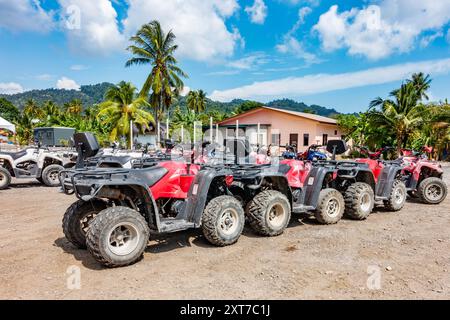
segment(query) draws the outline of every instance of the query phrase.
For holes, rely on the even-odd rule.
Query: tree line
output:
[[[365,145],[372,149],[388,146],[395,146],[399,154],[403,147],[418,150],[423,146],[433,146],[435,158],[442,159],[447,157],[450,144],[450,106],[447,100],[439,103],[429,102],[428,92],[432,81],[429,76],[422,73],[415,73],[398,88],[393,90],[386,99],[378,97],[371,102],[367,110],[358,114],[338,115],[338,123],[346,135],[347,139],[352,139],[356,145]]]

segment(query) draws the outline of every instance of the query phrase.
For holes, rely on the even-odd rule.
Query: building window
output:
[[[309,134],[304,134],[303,137],[303,146],[309,146]]]
[[[338,132],[336,129],[334,132],[335,137],[336,135],[337,137]]]
[[[327,145],[328,141],[328,134],[323,134],[323,144],[324,146]]]
[[[277,133],[278,134],[272,134],[271,137],[271,141],[272,145],[280,145],[281,138],[281,134]]]

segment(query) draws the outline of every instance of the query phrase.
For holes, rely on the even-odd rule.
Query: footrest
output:
[[[185,230],[196,227],[195,226],[195,224],[191,222],[189,222],[183,219],[177,219],[165,218],[167,219],[162,219],[160,222],[160,231],[163,232],[173,232]]]

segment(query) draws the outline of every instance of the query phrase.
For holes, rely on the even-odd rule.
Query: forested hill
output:
[[[98,84],[81,86],[80,90],[47,89],[41,90],[34,90],[12,95],[0,95],[11,102],[21,110],[28,99],[34,99],[38,104],[42,104],[47,101],[51,101],[61,106],[75,99],[80,99],[85,107],[102,102],[106,91],[110,87],[114,85],[110,83],[106,82]],[[265,105],[272,107],[295,111],[313,113],[324,116],[331,116],[339,114],[335,109],[316,105],[307,105],[303,102],[299,102],[289,99],[283,99],[270,102]],[[214,101],[207,99],[207,110],[214,109],[227,113],[231,113],[244,104],[247,100],[236,99],[226,103]],[[175,106],[179,106],[186,109],[186,97],[179,97],[175,103]]]
[[[317,105],[308,105],[302,102],[297,102],[293,100],[289,99],[283,99],[279,100],[275,100],[265,104],[262,104],[269,107],[278,108],[293,111],[311,113],[323,116],[331,117],[339,114],[340,113],[333,108],[329,108]],[[208,107],[211,108],[221,110],[225,112],[231,112],[245,103],[249,101],[247,100],[236,99],[229,102],[224,103],[215,101],[208,100]],[[180,105],[183,105],[183,98],[180,102]]]
[[[102,102],[106,90],[114,84],[105,82],[98,84],[81,86],[80,91],[74,90],[53,89],[55,88],[40,90],[34,90],[12,95],[0,95],[11,102],[20,109],[22,109],[28,99],[34,99],[39,105],[47,101],[52,101],[58,105],[63,105],[75,99],[81,100],[84,106],[87,106]]]

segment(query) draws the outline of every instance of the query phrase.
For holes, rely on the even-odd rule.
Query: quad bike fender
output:
[[[7,169],[13,177],[15,176],[13,168],[13,159],[9,156],[4,155],[0,154],[0,167],[3,167]]]
[[[231,171],[223,170],[200,170],[196,175],[193,182],[190,187],[188,194],[186,205],[185,214],[186,220],[194,223],[196,227],[201,227],[201,220],[203,212],[208,202],[215,197],[229,193],[227,186],[226,179],[227,176],[231,176]]]
[[[425,171],[429,172],[428,173],[427,177],[433,177],[442,178],[443,173],[443,169],[442,168],[439,164],[431,162],[419,162],[414,173],[414,178],[417,178],[418,181],[420,177],[420,174],[424,172]]]
[[[158,207],[149,188],[168,172],[165,168],[158,168],[158,172],[147,173],[155,178],[153,180],[146,176],[144,171],[140,170],[108,170],[103,172],[99,170],[89,172],[75,173],[71,174],[70,178],[72,182],[74,192],[77,197],[85,202],[95,198],[106,198],[112,200],[127,200],[128,193],[130,193],[144,200],[146,213],[145,214],[149,224],[153,225],[159,232],[160,228],[160,223]]]
[[[401,166],[392,165],[390,166],[385,166],[382,170],[379,176],[376,186],[375,193],[376,197],[384,199],[388,199],[392,189],[394,181],[397,177],[401,175]]]
[[[408,176],[407,172],[411,173],[406,181],[406,186],[408,190],[416,190],[423,179],[430,177],[436,177],[442,179],[443,171],[442,167],[438,164],[433,162],[425,161],[420,161],[416,164],[412,164],[405,168],[404,167],[402,172],[404,176]]]
[[[373,172],[369,169],[364,168],[360,168],[356,176],[356,181],[359,182],[363,182],[371,186],[374,192],[376,192],[376,181]],[[381,175],[380,173],[378,176],[378,179],[380,179]]]
[[[293,203],[293,199],[291,187],[289,186],[289,182],[287,177],[283,174],[278,172],[262,172],[260,175],[258,181],[260,182],[256,185],[252,185],[248,187],[258,190],[262,190],[267,188],[278,191],[285,195],[288,199],[292,207]]]
[[[49,165],[53,164],[57,164],[63,166],[64,164],[63,160],[59,157],[52,155],[46,155],[38,162],[40,168],[43,168]]]
[[[326,178],[329,177],[334,178],[336,173],[334,169],[326,167],[320,166],[313,166],[310,171],[304,183],[302,191],[301,198],[297,201],[306,206],[317,207],[320,191],[324,188],[326,188]]]
[[[70,169],[75,167],[76,163],[74,162],[69,162],[65,164],[62,166],[66,169]]]

